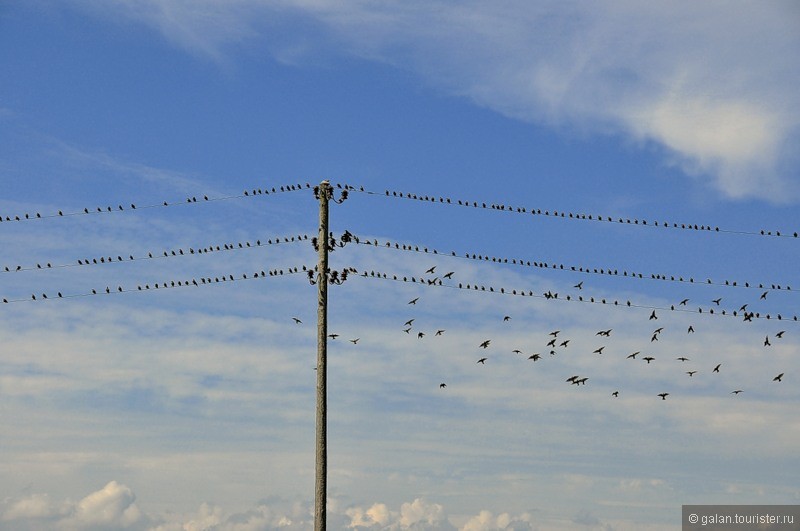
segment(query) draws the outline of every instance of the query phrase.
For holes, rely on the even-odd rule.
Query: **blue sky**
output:
[[[258,530],[311,528],[313,501],[316,288],[289,268],[314,267],[318,208],[310,188],[324,179],[366,189],[331,207],[331,229],[355,233],[361,240],[331,253],[332,267],[427,279],[453,271],[440,287],[354,275],[330,292],[329,399],[329,525],[335,529],[678,529],[681,504],[800,504],[798,470],[798,298],[799,167],[800,10],[790,2],[674,4],[551,2],[329,2],[321,1],[39,0],[0,3],[0,213],[2,313],[0,527],[14,529]],[[398,193],[525,208],[525,214],[385,196]],[[622,271],[711,282],[632,279]],[[242,192],[299,184],[301,190],[244,196]],[[427,253],[384,248],[386,242],[429,248]],[[535,263],[523,266],[464,257],[474,255]],[[720,232],[673,228],[672,224],[719,226]],[[531,297],[489,292],[489,288],[533,292]],[[588,378],[584,386],[566,382],[573,374]],[[590,215],[633,223],[575,219]],[[760,316],[744,323],[740,307]]]

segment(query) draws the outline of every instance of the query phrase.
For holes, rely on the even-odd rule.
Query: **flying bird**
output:
[[[419,297],[417,297],[408,302],[409,305],[415,305],[416,303],[419,299]]]
[[[610,337],[611,331],[614,329],[609,329],[607,330],[602,330],[597,332],[596,334],[597,336],[601,336]]]
[[[692,375],[698,372],[698,371],[694,370],[696,371],[687,371],[686,374],[687,374],[691,377],[694,376]]]
[[[602,354],[602,352],[605,347],[606,346],[601,346],[601,347],[593,351],[593,353]]]
[[[440,336],[446,331],[443,329],[438,329],[435,334],[436,336]]]
[[[415,319],[412,318],[404,323],[405,326],[411,327],[413,322]]]
[[[781,382],[784,375],[784,373],[779,373],[774,379],[773,377],[773,381]]]
[[[669,393],[661,393],[656,396],[658,396],[662,398],[662,400],[666,400],[666,397],[669,396]]]
[[[440,383],[439,387],[441,388],[439,389],[443,389],[447,387],[446,383]]]
[[[560,333],[560,330],[556,330],[551,332],[548,334],[555,337]]]
[[[658,319],[657,315],[655,310],[653,310],[649,318],[649,320],[653,320]]]
[[[353,339],[350,339],[349,341],[354,344],[358,344],[357,343],[360,339],[361,338],[357,338]]]
[[[784,331],[781,331],[775,334],[775,337],[780,339],[781,338],[782,338],[785,333],[785,329]]]
[[[335,338],[339,337],[339,334],[335,334],[335,333],[333,334],[329,334],[328,337],[332,339],[337,339]]]
[[[771,346],[768,335],[767,337],[766,335],[764,342],[764,346]]]
[[[721,363],[719,364],[714,368],[712,372],[720,373],[719,372],[719,370],[721,366]]]
[[[692,325],[690,325],[687,330],[687,333],[694,333],[694,329]]]
[[[611,393],[613,395],[611,396],[618,397],[619,395],[619,391],[615,391]]]
[[[556,339],[557,338],[553,338],[553,339],[549,341],[546,345],[547,346],[551,347],[555,347]]]
[[[582,281],[577,284],[573,286],[574,288],[578,289],[582,289],[583,283],[583,281]]]
[[[587,380],[588,380],[588,377],[584,377],[574,381],[573,384],[578,385],[585,385]]]
[[[647,356],[649,357],[644,357],[643,360],[644,360],[648,363],[646,364],[650,364],[651,361],[654,361],[655,358],[653,357]]]
[[[683,362],[690,361],[688,358],[684,357],[679,357],[675,359]]]
[[[744,391],[740,389],[736,390],[735,390],[730,393],[733,394],[737,395],[742,392]]]
[[[761,300],[766,299],[768,292],[769,291],[766,291],[762,293],[760,297]]]
[[[299,318],[295,317],[292,317],[292,318],[296,324],[302,324],[302,322]]]
[[[540,358],[541,360],[541,355],[537,353],[536,353],[532,355],[527,358],[534,361],[534,362],[539,360]]]
[[[570,382],[573,383],[581,376],[577,375],[574,375],[567,379],[566,382]]]
[[[455,273],[452,271],[451,271],[442,276],[444,277],[442,278],[451,279],[452,279],[452,275]]]
[[[480,344],[479,347],[484,349],[488,348],[489,345],[491,340],[486,340]]]
[[[484,364],[485,366],[485,362],[488,358],[485,357],[478,359],[476,363]]]
[[[679,305],[687,305],[689,299],[687,298],[680,301]]]
[[[418,335],[418,339],[419,339],[423,338],[425,334],[423,333],[425,332],[418,332],[417,337]]]
[[[510,320],[511,318],[511,317],[507,315],[503,317],[503,321],[506,322]]]
[[[626,359],[635,359],[636,357],[640,352],[641,351],[637,351],[633,353],[629,355],[628,355]]]
[[[432,267],[425,272],[428,274],[433,274],[435,270],[436,266],[434,266]]]
[[[566,348],[569,345],[567,344],[571,341],[568,339],[566,340],[565,340],[559,345]]]

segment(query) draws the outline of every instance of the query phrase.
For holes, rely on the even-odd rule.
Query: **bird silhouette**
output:
[[[354,344],[358,344],[357,343],[360,339],[361,338],[357,338],[353,339],[350,339],[349,341]]]
[[[628,355],[626,359],[636,359],[636,357],[640,352],[641,351],[637,351],[633,353],[629,355]]]
[[[716,365],[712,372],[714,372],[719,373],[720,371],[719,370],[721,366],[721,364],[717,364],[719,365]]]
[[[439,387],[441,388],[439,389],[443,389],[447,387],[448,386],[444,383],[440,383]]]
[[[593,351],[593,353],[602,354],[602,352],[605,347],[606,346],[602,346],[597,349]]]
[[[684,357],[679,357],[675,359],[683,362],[690,361],[688,358]]]
[[[540,358],[541,360],[541,355],[537,353],[535,353],[528,357],[528,359],[533,360],[534,362],[539,360]]]
[[[669,396],[669,393],[661,393],[656,396],[658,396],[662,398],[662,400],[666,400],[666,397]]]
[[[553,339],[549,341],[546,345],[547,346],[551,347],[555,347],[556,339],[557,338],[553,338]]]
[[[611,393],[613,395],[611,396],[618,397],[619,395],[619,391],[615,391]]]
[[[698,372],[698,371],[694,370],[696,371],[687,371],[686,374],[687,374],[691,377],[694,376],[692,375]]]
[[[767,337],[766,335],[764,342],[764,346],[771,346],[768,335]]]
[[[571,341],[569,339],[562,341],[562,343],[558,346],[565,347],[565,348],[569,345],[567,344]]]
[[[416,303],[419,299],[419,297],[417,297],[408,302],[409,305],[415,305]]]
[[[647,362],[647,364],[650,364],[651,361],[654,361],[655,358],[653,357],[648,356],[648,357],[641,358]]]
[[[438,329],[435,334],[436,336],[440,336],[446,331],[443,329]]]
[[[712,300],[712,302],[718,306],[720,305],[722,298],[720,298]]]
[[[730,393],[736,395],[737,395],[742,392],[744,391],[740,389],[737,390],[735,390]]]
[[[406,333],[409,334],[410,334],[411,328],[410,327],[408,328],[402,330]]]
[[[560,333],[560,330],[556,330],[551,332],[548,334],[555,337]]]
[[[433,274],[435,270],[436,266],[434,266],[430,268],[425,272],[428,274]]]
[[[659,341],[658,340],[658,334],[656,333],[654,333],[651,338],[651,342]]]
[[[484,348],[484,349],[488,348],[489,345],[491,340],[484,340],[479,346],[480,348]]]
[[[452,279],[452,275],[454,274],[454,271],[451,271],[443,275],[443,278],[448,279]]]
[[[577,375],[574,375],[572,376],[565,381],[573,383],[581,376]]]
[[[687,330],[687,333],[694,333],[694,329],[692,325],[690,325]]]
[[[784,373],[779,373],[775,378],[774,376],[773,381],[782,382],[782,378],[784,375]]]
[[[293,321],[297,324],[302,324],[302,322],[299,318],[295,317],[292,317]]]
[[[418,332],[417,337],[420,339],[424,337],[425,333],[423,332]]]
[[[657,315],[655,310],[653,310],[649,318],[649,320],[653,320],[658,319]]]
[[[411,327],[413,322],[415,319],[412,318],[404,323],[405,326]]]
[[[763,300],[767,298],[768,291],[766,291],[762,293],[760,297],[760,300]]]
[[[782,338],[785,333],[785,329],[784,331],[781,331],[775,334],[775,337],[780,339],[781,338]]]
[[[689,299],[687,298],[680,301],[679,305],[687,305]]]
[[[582,289],[583,283],[583,281],[582,281],[577,284],[573,286],[573,288],[580,289]]]
[[[587,380],[588,380],[588,377],[584,377],[574,381],[573,384],[578,385],[585,385]]]
[[[503,321],[506,322],[510,320],[511,318],[511,317],[507,315],[503,317]]]
[[[476,363],[484,364],[485,366],[485,362],[488,358],[485,357],[478,359]]]
[[[612,329],[607,329],[609,330],[602,330],[597,332],[596,334],[597,336],[601,336],[610,337],[610,336]]]
[[[329,334],[328,337],[335,340],[335,339],[339,337],[339,334],[335,334]]]

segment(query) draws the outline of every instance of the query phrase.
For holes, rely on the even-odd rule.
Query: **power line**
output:
[[[429,254],[501,264],[506,264],[587,274],[591,274],[673,282],[701,285],[733,287],[755,289],[771,291],[792,291],[791,286],[772,283],[758,283],[731,281],[727,280],[716,282],[709,278],[702,280],[696,280],[692,277],[684,277],[680,275],[648,274],[632,271],[607,268],[592,268],[566,265],[558,263],[513,258],[497,257],[472,253],[458,254],[454,251],[443,253],[433,248],[418,245],[402,244],[386,240],[384,244],[380,244],[377,239],[369,240],[362,240],[354,236],[354,242],[358,244],[402,251]]]
[[[575,302],[605,306],[636,308],[663,311],[697,314],[725,317],[738,317],[748,322],[756,319],[798,322],[798,315],[785,316],[778,314],[767,314],[759,312],[749,312],[745,310],[716,310],[712,308],[698,308],[694,310],[678,305],[660,306],[637,304],[627,300],[622,301],[605,297],[575,296],[570,295],[562,296],[551,291],[536,293],[529,289],[511,289],[476,283],[445,283],[437,278],[425,278],[421,276],[403,276],[374,271],[363,271],[356,275],[359,278],[368,278],[415,284],[430,287],[441,287],[475,292],[534,298],[554,301]]]
[[[135,288],[118,285],[114,287],[109,286],[99,289],[93,289],[88,292],[64,294],[60,291],[47,293],[34,293],[28,298],[21,298],[13,299],[3,298],[2,303],[7,304],[26,302],[38,302],[70,299],[139,292],[154,292],[160,290],[179,288],[198,287],[271,277],[287,276],[314,270],[303,266],[284,269],[260,270],[248,275],[247,273],[239,274],[228,274],[211,276],[195,277],[187,279],[141,284],[137,284]]]
[[[47,213],[43,214],[39,212],[31,213],[0,215],[0,223],[12,223],[64,217],[107,214],[117,213],[125,211],[154,209],[209,202],[216,202],[240,199],[257,196],[299,191],[312,188],[309,183],[283,185],[270,188],[256,188],[245,190],[240,194],[224,196],[211,197],[202,194],[199,201],[197,195],[187,197],[183,200],[164,201],[157,203],[141,205],[131,202],[120,203],[115,207],[110,206],[89,208],[87,207],[77,211],[68,211],[60,208],[56,213]]]
[[[263,240],[259,239],[252,243],[248,241],[243,242],[218,244],[202,247],[189,247],[185,250],[181,248],[167,250],[155,253],[151,252],[138,257],[128,253],[117,254],[116,256],[110,254],[100,257],[76,259],[69,263],[53,265],[49,262],[36,264],[36,266],[5,266],[0,272],[6,273],[86,266],[135,261],[150,260],[221,252],[242,250],[264,246],[307,241],[309,237],[305,234],[271,238]]]
[[[492,211],[575,220],[593,221],[603,223],[611,223],[623,225],[698,231],[713,233],[720,233],[744,235],[754,235],[789,238],[798,238],[800,234],[797,230],[792,232],[772,230],[744,230],[724,229],[717,226],[693,223],[682,223],[625,217],[614,217],[606,215],[586,214],[554,209],[554,210],[506,205],[507,204],[482,201],[454,199],[441,196],[432,196],[389,190],[381,192],[368,190],[361,186],[357,187],[346,184],[336,184],[337,187],[374,196],[417,201],[440,205],[458,206]]]

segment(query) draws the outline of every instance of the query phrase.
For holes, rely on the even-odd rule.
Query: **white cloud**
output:
[[[292,62],[308,61],[321,52],[353,54],[414,70],[433,85],[515,118],[596,133],[612,133],[661,148],[670,161],[706,181],[726,198],[758,197],[779,203],[798,199],[798,185],[788,168],[797,161],[794,154],[800,127],[800,105],[793,93],[800,82],[800,35],[796,30],[800,15],[792,2],[773,2],[766,4],[714,2],[654,6],[637,2],[509,2],[503,3],[387,2],[379,3],[296,0],[257,0],[182,2],[159,0],[118,0],[114,3],[74,0],[80,6],[137,19],[157,28],[170,40],[187,49],[220,60],[232,44],[263,37],[276,57],[290,57]],[[313,23],[284,32],[281,25],[304,21]]]

